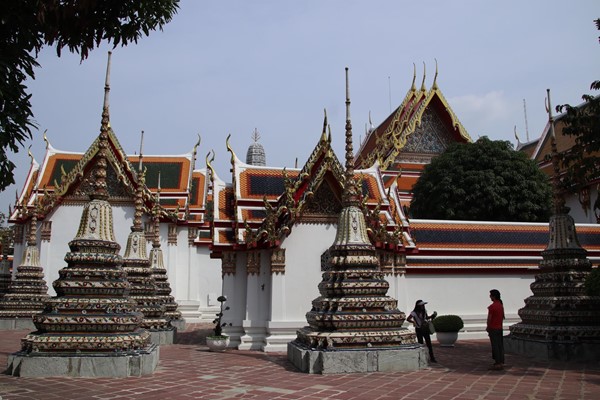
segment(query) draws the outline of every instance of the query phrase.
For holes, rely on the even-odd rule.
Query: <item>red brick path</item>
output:
[[[160,363],[154,375],[137,378],[108,379],[104,378],[18,378],[0,374],[0,395],[2,400],[23,399],[65,400],[70,399],[219,399],[335,399],[339,400],[354,399],[509,399],[522,400],[565,399],[600,399],[600,363],[588,364],[553,362],[541,362],[508,354],[506,358],[507,366],[506,371],[491,371],[487,369],[491,362],[489,344],[486,340],[459,341],[454,348],[444,348],[434,345],[434,352],[439,363],[428,370],[409,373],[380,373],[332,375],[326,376],[299,373],[287,360],[285,354],[267,354],[259,352],[230,350],[223,353],[208,352],[203,339],[209,332],[207,325],[192,324],[178,335],[177,345],[161,346]],[[5,367],[7,354],[18,350],[20,339],[27,331],[0,331],[0,369]]]

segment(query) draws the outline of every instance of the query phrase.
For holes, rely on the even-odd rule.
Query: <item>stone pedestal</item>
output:
[[[418,344],[381,349],[363,349],[332,351],[309,349],[295,341],[288,344],[287,357],[301,372],[315,374],[359,373],[378,372],[399,372],[420,370],[428,367],[428,353],[426,348]]]
[[[544,340],[530,340],[509,335],[504,337],[504,348],[507,353],[511,353],[529,356],[539,360],[548,361],[554,360],[565,361],[592,362],[596,362],[600,361],[600,337],[597,343],[587,342],[564,341],[556,340],[552,341]]]
[[[37,329],[31,318],[13,318],[11,319],[0,319],[0,330],[28,330],[32,331]]]
[[[43,377],[58,376],[81,377],[127,377],[148,375],[153,373],[159,361],[159,346],[153,345],[146,349],[142,350],[113,355],[109,354],[73,355],[48,355],[29,353],[23,351],[9,355],[7,374],[22,377]]]
[[[153,331],[149,331],[150,335],[150,342],[155,345],[169,345],[173,344],[175,339],[176,333],[176,329],[171,329],[169,330]]]

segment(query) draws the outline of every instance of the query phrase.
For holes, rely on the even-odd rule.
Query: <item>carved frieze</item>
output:
[[[233,252],[223,252],[222,261],[222,276],[229,275],[235,275],[236,271],[237,253]]]
[[[168,227],[168,245],[177,245],[177,226],[174,224],[169,224]]]
[[[40,234],[42,242],[43,241],[49,242],[51,241],[52,221],[51,221],[46,220],[41,222]]]
[[[271,251],[271,274],[277,274],[281,273],[281,274],[285,273],[285,249],[278,248]]]
[[[14,225],[14,244],[21,244],[23,243],[23,239],[24,229],[23,225],[19,224],[20,225]]]
[[[188,227],[188,246],[193,246],[194,242],[198,235],[198,228],[194,227]]]
[[[251,251],[247,253],[246,267],[248,276],[249,275],[258,275],[260,271],[260,251]]]

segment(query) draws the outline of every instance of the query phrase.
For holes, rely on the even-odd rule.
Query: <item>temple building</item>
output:
[[[113,211],[115,241],[125,246],[135,218],[140,218],[147,242],[161,247],[171,293],[186,321],[212,321],[219,305],[217,296],[226,294],[230,308],[222,320],[232,324],[223,330],[230,336],[230,347],[268,351],[286,351],[287,344],[297,338],[297,330],[306,325],[306,314],[319,294],[318,287],[331,259],[329,248],[334,242],[343,201],[345,168],[331,147],[334,140],[344,140],[344,132],[331,133],[325,113],[322,129],[315,129],[313,152],[296,168],[285,168],[266,165],[266,152],[258,142],[257,131],[243,163],[227,138],[219,155],[230,159],[231,176],[224,180],[218,177],[212,166],[217,153],[209,153],[202,167],[196,167],[196,154],[203,151],[200,143],[183,155],[126,155],[114,136],[108,135],[107,174],[108,199]],[[429,90],[424,75],[420,89],[415,86],[416,74],[403,102],[379,126],[372,128],[352,160],[368,237],[389,289],[388,295],[398,301],[398,309],[409,312],[417,299],[425,299],[438,314],[459,314],[465,321],[464,337],[484,337],[489,289],[495,288],[502,291],[508,325],[519,321],[517,311],[522,307],[548,239],[548,224],[511,222],[410,220],[404,207],[410,203],[410,191],[425,165],[451,143],[472,140],[438,87],[437,73]],[[40,165],[33,160],[15,209],[29,210],[39,203],[40,257],[47,283],[56,280],[92,186],[87,177],[94,166],[88,152],[57,151],[46,138],[46,152]],[[595,224],[578,224],[579,239],[593,263],[600,259],[600,227]],[[15,266],[20,264],[25,244],[24,228],[30,221],[30,213],[14,211],[9,219],[15,226]],[[137,179],[136,166],[142,157],[146,182]],[[143,213],[137,217],[135,204],[140,184]]]
[[[565,126],[565,114],[563,113],[553,117],[554,124],[553,126],[548,122],[539,138],[521,144],[517,135],[518,144],[517,149],[529,155],[531,159],[537,162],[541,170],[543,171],[550,177],[554,176],[554,171],[551,160],[552,151],[551,146],[551,132],[554,132],[554,136],[558,153],[559,152],[569,151],[575,143],[576,138],[562,133]],[[565,197],[566,205],[570,210],[569,214],[574,218],[575,222],[582,223],[600,223],[600,193],[598,189],[600,184],[600,176],[596,176],[596,178],[589,181],[583,186],[576,188],[576,194],[572,194]],[[587,108],[587,103],[583,103],[575,107],[581,110]],[[564,172],[564,167],[560,165],[559,170],[561,174]]]

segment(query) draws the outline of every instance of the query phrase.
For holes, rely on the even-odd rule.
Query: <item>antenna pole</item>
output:
[[[526,101],[524,98],[523,101],[524,115],[525,123],[526,137],[526,141],[529,142],[529,138],[528,123],[527,116]]]

